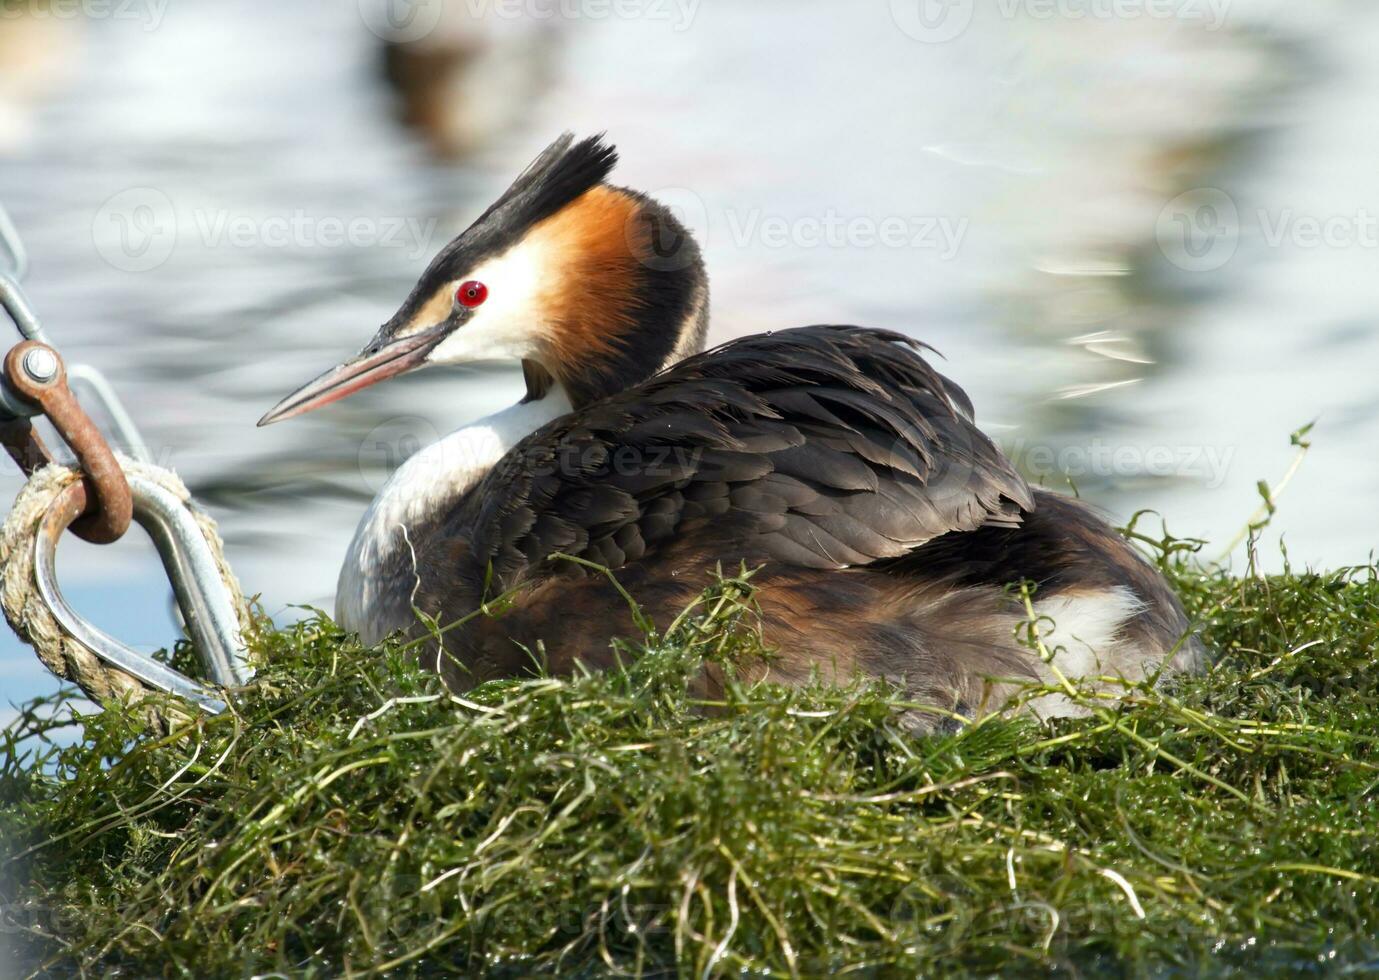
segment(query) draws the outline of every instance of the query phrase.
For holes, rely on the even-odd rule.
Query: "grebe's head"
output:
[[[323,406],[385,379],[431,364],[454,364],[494,359],[522,361],[530,398],[541,398],[552,384],[560,385],[576,407],[639,383],[676,360],[702,349],[707,320],[707,281],[697,244],[669,210],[642,194],[605,183],[618,158],[615,149],[596,136],[577,142],[567,133],[546,149],[493,205],[434,258],[397,313],[382,326],[361,353],[288,396],[258,422],[262,426]]]

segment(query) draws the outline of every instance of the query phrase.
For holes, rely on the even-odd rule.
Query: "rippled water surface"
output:
[[[159,20],[25,18],[0,20],[0,192],[33,254],[28,292],[67,356],[101,365],[124,394],[160,462],[176,468],[219,519],[240,579],[280,616],[295,602],[330,607],[337,566],[356,519],[389,470],[417,444],[516,398],[511,371],[479,368],[408,378],[295,422],[257,431],[254,420],[286,391],[358,348],[397,304],[425,263],[559,130],[607,131],[624,155],[617,179],[675,203],[704,240],[713,282],[714,338],[828,320],[902,329],[935,345],[978,406],[979,419],[1036,480],[1078,489],[1120,519],[1146,506],[1166,514],[1173,531],[1227,545],[1258,505],[1256,480],[1275,481],[1290,465],[1289,432],[1316,418],[1313,452],[1287,490],[1277,522],[1295,561],[1332,565],[1365,560],[1377,539],[1379,310],[1379,132],[1368,122],[1379,99],[1379,12],[1363,2],[1309,3],[1305,17],[1284,4],[1235,0],[1220,22],[1117,17],[1045,18],[1017,3],[978,4],[967,28],[942,44],[916,27],[905,3],[750,2],[633,6],[642,16],[499,23],[480,37],[486,67],[446,94],[438,111],[483,121],[474,153],[446,162],[400,122],[380,69],[382,47],[355,5],[171,1]],[[64,544],[63,569],[74,602],[130,642],[158,647],[174,633],[150,550],[130,542],[108,550]],[[7,633],[0,637],[0,684],[11,701],[50,687],[30,654]],[[20,486],[12,467],[0,479],[7,500]]]

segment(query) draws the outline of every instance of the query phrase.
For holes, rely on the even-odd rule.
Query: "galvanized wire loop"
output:
[[[222,693],[115,639],[87,621],[66,602],[56,576],[56,552],[68,524],[85,509],[85,490],[78,471],[51,465],[36,473],[25,487],[0,532],[0,602],[11,625],[52,672],[77,684],[96,701],[140,699],[152,689],[174,694],[212,713],[225,709]],[[194,506],[183,483],[168,471],[126,459],[121,461],[130,481],[136,521],[145,528],[160,553],[183,618],[207,677],[221,687],[239,687],[253,678],[243,631],[252,621],[211,519]]]

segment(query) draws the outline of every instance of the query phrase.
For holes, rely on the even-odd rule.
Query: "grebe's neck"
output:
[[[336,619],[346,629],[359,632],[365,644],[377,643],[391,631],[412,623],[410,595],[416,579],[413,550],[421,536],[440,516],[473,489],[503,456],[523,438],[572,409],[569,397],[561,386],[555,384],[538,399],[526,400],[457,430],[410,456],[393,474],[362,517],[346,555],[337,586]]]

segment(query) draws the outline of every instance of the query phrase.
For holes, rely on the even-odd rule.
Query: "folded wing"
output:
[[[491,567],[497,587],[506,588],[552,567],[545,561],[554,553],[574,554],[614,569],[670,550],[731,564],[775,562],[811,568],[841,568],[897,558],[940,535],[1014,523],[1034,505],[1030,489],[990,440],[976,428],[967,396],[926,362],[921,345],[899,334],[844,326],[814,326],[737,340],[680,363],[640,387],[557,420],[520,443],[448,517],[454,531],[468,536],[471,558]]]

